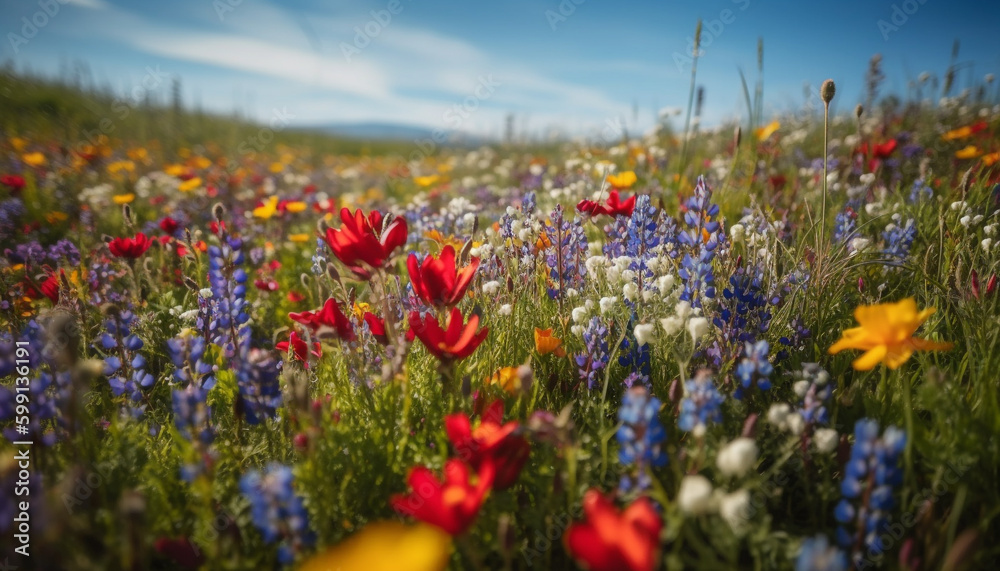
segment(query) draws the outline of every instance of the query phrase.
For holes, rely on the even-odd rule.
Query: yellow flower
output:
[[[309,233],[298,233],[296,234],[290,234],[288,237],[290,241],[298,243],[303,243],[309,241],[310,237]]]
[[[18,137],[13,137],[10,141],[12,146],[16,152],[21,152],[26,147],[27,143],[25,139]]]
[[[437,183],[440,179],[440,175],[429,175],[427,176],[423,176],[415,177],[414,180],[417,185],[421,187],[428,187],[433,185]]]
[[[636,174],[632,171],[625,171],[615,175],[608,175],[607,178],[608,183],[613,187],[617,189],[627,189],[632,187],[636,183],[637,179]]]
[[[562,339],[553,336],[553,328],[545,329],[534,328],[535,350],[541,355],[545,355],[553,352],[557,357],[564,357],[566,353],[565,349],[562,345]]]
[[[253,210],[253,215],[258,218],[265,219],[265,220],[270,218],[277,212],[278,197],[272,196],[261,206],[257,207]]]
[[[22,160],[28,165],[33,167],[37,167],[42,166],[46,164],[46,158],[44,154],[40,152],[33,152],[22,155]]]
[[[506,392],[512,396],[517,394],[521,388],[521,381],[518,373],[519,367],[503,367],[487,379],[487,384],[497,384]]]
[[[986,166],[990,166],[1000,161],[1000,150],[992,153],[988,154],[982,156],[981,161]]]
[[[131,161],[115,161],[115,162],[108,164],[108,174],[117,174],[123,171],[128,172],[135,172],[135,164]]]
[[[301,201],[294,201],[288,202],[285,205],[286,210],[291,213],[296,213],[303,212],[307,206],[305,202]]]
[[[144,162],[148,157],[148,151],[144,148],[135,148],[127,151],[127,155],[131,160],[136,161]]]
[[[178,186],[178,190],[182,192],[189,192],[195,190],[201,186],[203,181],[200,177],[193,177],[183,182]]]
[[[56,211],[54,212],[50,212],[45,215],[46,220],[49,224],[53,224],[64,221],[68,219],[68,215],[65,213]]]
[[[969,126],[964,126],[947,132],[942,135],[942,139],[945,141],[949,141],[953,140],[966,138],[972,135],[972,128]]]
[[[186,173],[187,169],[183,165],[177,164],[172,164],[164,167],[164,172],[170,176],[179,177]]]
[[[370,312],[371,308],[370,304],[363,302],[355,302],[353,308],[354,313],[358,321],[362,321],[366,313]]]
[[[928,308],[918,312],[915,300],[910,297],[899,302],[857,307],[854,314],[859,326],[844,331],[840,340],[830,347],[829,354],[835,354],[845,349],[858,349],[866,351],[862,356],[853,361],[853,367],[857,370],[870,370],[883,361],[891,369],[896,369],[908,360],[915,350],[944,350],[952,348],[952,343],[937,342],[913,337],[913,333],[929,316],[935,312],[935,308]]]
[[[767,125],[755,129],[755,133],[756,137],[759,141],[763,141],[767,139],[774,133],[780,129],[780,121],[773,121]]]
[[[271,173],[279,173],[283,171],[285,167],[281,162],[274,162],[270,164],[269,169]]]
[[[446,568],[452,551],[451,537],[441,529],[428,524],[407,525],[397,521],[381,521],[368,524],[364,529],[338,544],[312,557],[300,567],[298,571],[438,571]]]
[[[955,152],[955,157],[959,159],[969,159],[978,157],[981,153],[978,148],[974,145],[969,145]]]
[[[114,204],[120,205],[127,204],[133,202],[135,198],[135,194],[131,193],[121,194],[112,196]]]
[[[212,160],[202,156],[194,158],[192,162],[195,168],[203,170],[209,168],[212,164]]]

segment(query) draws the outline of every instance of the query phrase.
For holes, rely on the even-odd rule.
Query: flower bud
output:
[[[827,79],[822,83],[820,91],[821,97],[825,104],[829,105],[835,95],[836,89],[835,84],[832,79]]]

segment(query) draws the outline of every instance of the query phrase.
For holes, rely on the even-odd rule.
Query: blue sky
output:
[[[763,37],[765,48],[765,98],[769,112],[802,106],[806,84],[815,88],[828,76],[838,82],[838,103],[845,111],[861,100],[866,65],[873,54],[881,52],[887,80],[883,91],[904,92],[908,80],[925,71],[944,74],[955,38],[961,41],[960,61],[969,63],[959,76],[959,87],[990,72],[1000,75],[1000,2],[894,0],[823,2],[744,0],[668,1],[549,0],[484,2],[476,0],[382,0],[346,1],[184,0],[151,3],[135,0],[17,0],[0,4],[0,29],[4,34],[0,58],[37,72],[57,73],[67,61],[86,61],[98,83],[125,93],[143,84],[147,68],[182,78],[184,100],[221,113],[237,109],[264,121],[278,108],[298,124],[381,121],[499,135],[507,113],[515,113],[518,128],[537,135],[554,130],[572,134],[592,133],[621,117],[633,132],[650,127],[658,109],[686,105],[690,68],[683,63],[698,17],[706,21],[697,83],[705,87],[705,122],[710,124],[745,114],[738,72],[742,68],[751,82],[756,77],[757,37]],[[169,92],[169,81],[151,82],[162,97]],[[377,34],[359,38],[355,27]],[[34,34],[23,18],[39,24]]]

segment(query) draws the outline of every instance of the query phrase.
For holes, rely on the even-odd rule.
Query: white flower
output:
[[[200,311],[195,309],[184,312],[179,315],[179,318],[185,321],[191,321],[195,320]]]
[[[698,341],[703,336],[708,333],[709,327],[709,323],[707,319],[703,317],[694,317],[689,320],[687,325],[689,333],[694,341]]]
[[[626,269],[621,272],[621,277],[624,281],[629,282],[636,282],[636,272],[630,269]]]
[[[786,403],[775,403],[770,406],[766,416],[769,423],[774,425],[783,431],[787,423],[787,419],[791,411],[790,405]]]
[[[574,288],[567,288],[566,291],[566,297],[570,299],[571,299],[575,298],[579,296],[579,291]]]
[[[677,316],[671,316],[660,320],[661,325],[668,335],[672,336],[678,333],[684,327],[684,320]]]
[[[718,500],[719,514],[731,528],[733,532],[739,534],[745,531],[751,517],[752,513],[750,506],[750,495],[747,489],[741,489],[737,491],[723,496]]]
[[[793,385],[793,389],[796,395],[800,397],[804,397],[809,387],[810,383],[808,380],[798,380]]]
[[[786,421],[787,429],[792,434],[797,436],[801,434],[805,426],[804,418],[798,413],[793,413],[788,416]]]
[[[574,325],[570,327],[571,332],[575,335],[579,337],[581,337],[583,333],[584,329],[583,326],[579,325]]]
[[[972,219],[971,215],[966,215],[961,217],[959,221],[961,225],[967,228],[968,228]]]
[[[613,309],[617,302],[619,298],[612,296],[608,297],[604,297],[599,300],[599,305],[601,313],[605,314],[609,312]]]
[[[624,285],[623,290],[623,296],[627,299],[631,301],[635,301],[637,299],[639,291],[637,286],[634,282],[629,282]]]
[[[500,307],[499,312],[501,315],[505,315],[506,316],[511,314],[512,312],[512,305],[510,304],[505,304]]]
[[[500,289],[501,285],[499,281],[494,280],[486,283],[482,286],[482,290],[485,295],[492,295],[496,293]]]
[[[675,306],[675,314],[682,320],[686,321],[691,312],[691,304],[687,301],[679,301]]]
[[[696,474],[694,475],[687,475],[683,478],[678,492],[677,501],[681,510],[689,514],[696,515],[706,513],[712,508],[712,485],[706,477]]]
[[[661,295],[668,295],[672,290],[674,286],[675,280],[673,275],[668,274],[659,277],[656,281],[656,286],[659,291]]]
[[[993,241],[991,238],[986,238],[982,240],[981,245],[984,251],[989,252]]]
[[[998,224],[994,223],[986,226],[983,228],[984,232],[987,236],[991,236],[995,235],[997,230]]]
[[[639,324],[634,329],[634,333],[637,343],[640,347],[645,345],[655,337],[655,326],[652,324]]]
[[[204,288],[200,290],[199,291],[199,295],[204,299],[210,299],[213,297],[213,293],[211,289],[209,288]]]
[[[863,252],[868,249],[871,243],[869,239],[861,237],[856,237],[851,240],[850,244],[850,248],[853,253],[859,253]]]
[[[872,184],[875,180],[875,173],[865,173],[859,177],[862,184],[868,185]]]
[[[813,443],[817,450],[822,453],[829,453],[835,450],[839,441],[839,436],[836,430],[828,428],[821,428],[816,430],[813,436]]]
[[[583,323],[586,319],[587,315],[587,311],[586,307],[581,306],[573,309],[571,313],[572,318],[575,323],[579,324]]]
[[[744,437],[740,437],[725,445],[718,453],[716,460],[716,465],[723,474],[727,476],[741,476],[747,473],[757,460],[758,453],[758,449],[753,439]]]
[[[731,240],[735,243],[742,243],[745,237],[745,227],[741,224],[734,224],[730,229],[730,234]]]

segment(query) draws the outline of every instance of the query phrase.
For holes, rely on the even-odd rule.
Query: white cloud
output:
[[[68,3],[77,6],[94,10],[106,10],[110,8],[110,5],[103,0],[68,0]]]

